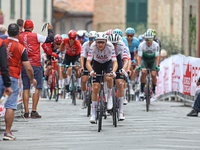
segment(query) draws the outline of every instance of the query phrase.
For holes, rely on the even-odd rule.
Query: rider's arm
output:
[[[87,61],[86,62],[86,66],[89,71],[89,72],[93,71],[93,69],[91,65],[91,63],[93,58],[93,54],[91,50],[91,48],[88,53]]]
[[[128,69],[129,60],[127,59],[123,59],[124,63],[122,70],[123,68],[126,72],[127,67]]]
[[[156,59],[156,66],[159,66],[160,57],[159,54],[159,45],[157,44],[155,55]]]
[[[84,57],[82,55],[80,58],[80,64],[81,68],[84,68]]]
[[[61,45],[59,49],[59,52],[61,52],[64,47],[64,43],[61,43]]]
[[[137,61],[139,67],[141,64],[141,60],[143,53],[141,44],[139,47],[137,59],[138,63]]]
[[[142,65],[141,64],[141,58],[143,57],[139,56],[137,58],[138,62],[138,66]]]
[[[117,72],[116,71],[118,67],[118,62],[116,61],[112,61],[113,65],[112,73],[113,72]]]

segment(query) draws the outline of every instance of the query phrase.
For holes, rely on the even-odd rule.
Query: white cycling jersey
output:
[[[126,50],[124,50],[124,53],[128,54],[127,55],[127,59],[131,60],[131,57],[130,52],[128,47],[126,45]],[[125,53],[125,51],[126,51],[126,52]],[[123,59],[123,58],[122,57],[122,59]]]
[[[138,56],[149,58],[154,58],[158,56],[159,56],[159,44],[154,41],[153,41],[151,46],[150,47],[148,46],[147,45],[145,40],[144,42],[142,42],[139,46]]]
[[[87,58],[88,57],[88,53],[90,49],[89,42],[88,40],[87,42],[85,42],[82,46],[81,52],[81,56],[84,56],[82,57]]]
[[[105,63],[111,60],[113,61],[117,61],[114,47],[112,43],[108,41],[107,42],[104,50],[100,51],[97,46],[96,41],[95,42],[94,41],[90,47],[90,49],[88,55],[87,60],[91,60],[93,59],[98,62],[101,63]]]

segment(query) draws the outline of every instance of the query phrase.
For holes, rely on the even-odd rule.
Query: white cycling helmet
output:
[[[118,43],[120,40],[120,35],[116,33],[108,35],[108,41],[110,41],[112,43]]]
[[[95,37],[96,39],[97,32],[95,31],[90,31],[88,35],[89,39],[91,37]]]
[[[103,32],[97,32],[96,39],[95,37],[96,40],[101,39],[107,40],[107,35]]]
[[[153,32],[149,31],[147,31],[144,35],[145,39],[153,39],[154,37]]]

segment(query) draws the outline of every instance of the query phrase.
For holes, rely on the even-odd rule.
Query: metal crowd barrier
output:
[[[193,104],[194,100],[194,96],[188,95],[186,95],[180,92],[172,91],[161,95],[157,98],[158,102],[160,100],[161,101],[167,99],[169,99],[170,102],[172,99],[178,100],[176,99],[180,99],[183,103],[184,101],[184,105],[189,104],[187,103],[192,104]]]

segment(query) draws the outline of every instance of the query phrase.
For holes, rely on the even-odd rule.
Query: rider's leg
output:
[[[146,79],[147,71],[142,71],[141,80],[141,92],[144,92],[144,88],[146,81]],[[147,68],[143,68],[141,69],[145,69]]]
[[[83,100],[85,103],[86,99],[86,84],[88,80],[89,76],[83,75],[85,76],[82,76],[81,88],[83,97]],[[90,90],[92,89],[87,89]]]
[[[152,88],[153,93],[155,93],[155,89],[157,81],[156,74],[157,76],[157,72],[155,71],[151,71],[151,75],[152,79],[153,89]]]
[[[76,77],[77,84],[80,89],[81,89],[81,78],[79,76],[80,72],[79,74],[79,67],[75,67]]]
[[[92,115],[95,115],[96,117],[96,112],[97,100],[97,96],[100,90],[100,83],[95,82],[94,84],[93,82],[93,86],[92,99]]]
[[[122,113],[123,113],[123,109],[124,95],[124,88],[123,83],[124,85],[124,80],[122,79],[116,79],[116,83],[118,88],[118,92],[119,104],[119,112]]]
[[[130,94],[134,95],[132,94],[134,94],[133,87],[134,81],[134,77],[135,75],[133,66],[131,66],[131,73],[129,86],[130,90]]]

